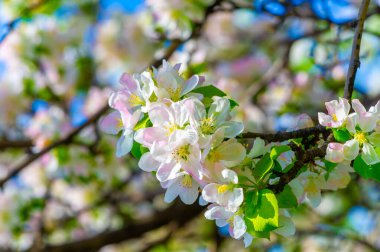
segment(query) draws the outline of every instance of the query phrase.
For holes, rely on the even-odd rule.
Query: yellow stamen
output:
[[[138,106],[141,105],[145,105],[145,102],[138,96],[134,94],[131,94],[129,98],[129,102],[132,107]]]
[[[122,128],[123,126],[123,122],[121,118],[120,117],[117,121],[117,126],[118,128]]]
[[[362,145],[363,143],[367,142],[367,140],[365,134],[362,132],[358,133],[357,132],[354,136],[354,137],[359,143],[360,144]]]
[[[221,155],[222,157],[221,153],[215,150],[211,150],[208,155],[207,158],[208,160],[212,162],[216,162],[220,160],[221,160]]]
[[[190,150],[190,145],[185,145],[176,149],[172,152],[173,158],[178,162],[183,161],[187,161],[189,160]]]
[[[208,135],[214,133],[215,129],[215,127],[213,118],[205,118],[203,119],[202,119],[200,127],[202,133]]]
[[[186,188],[191,188],[192,186],[192,179],[190,175],[185,175],[181,182],[181,185]]]
[[[220,185],[217,190],[218,194],[222,194],[229,190],[230,188],[230,186],[228,185]]]
[[[332,116],[333,121],[337,122],[338,120],[337,116],[338,115],[334,114]]]
[[[176,89],[170,88],[168,89],[167,90],[168,94],[169,92],[170,98],[174,101],[179,101],[180,99],[180,97],[181,89],[179,88]]]
[[[170,136],[175,130],[179,129],[178,125],[174,124],[170,124],[170,125],[165,126],[165,128],[167,131],[167,136]]]

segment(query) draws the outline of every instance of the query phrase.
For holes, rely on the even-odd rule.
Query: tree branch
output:
[[[119,243],[126,240],[140,237],[147,232],[159,228],[172,222],[176,222],[180,227],[191,220],[201,213],[204,207],[195,204],[188,206],[176,201],[173,205],[164,210],[157,213],[148,219],[137,222],[133,222],[118,230],[115,230],[102,233],[89,238],[65,244],[48,246],[42,251],[51,252],[62,252],[66,251],[75,252],[88,251],[86,252],[97,251],[105,245]]]
[[[286,132],[268,133],[260,133],[250,132],[242,134],[242,138],[261,138],[267,141],[268,142],[280,142],[292,139],[309,137],[307,136],[330,132],[330,130],[320,125],[317,126],[293,131]]]
[[[357,25],[355,31],[354,39],[352,47],[351,57],[349,67],[345,84],[344,93],[344,97],[350,101],[351,100],[354,87],[357,69],[360,67],[360,49],[363,30],[365,20],[366,20],[368,8],[370,0],[363,0],[361,4],[358,16],[358,20]]]

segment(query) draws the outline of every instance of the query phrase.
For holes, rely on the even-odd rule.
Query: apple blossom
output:
[[[237,174],[233,171],[228,169],[224,169],[221,173],[222,177],[219,183],[212,183],[208,184],[203,188],[202,195],[203,199],[211,203],[215,203],[221,206],[226,208],[227,211],[236,212],[239,208],[239,207],[243,202],[244,197],[242,188],[238,188],[235,186],[238,182],[238,178]]]
[[[191,175],[186,172],[180,172],[177,177],[169,181],[168,181],[167,185],[166,185],[162,187],[167,188],[167,190],[165,194],[165,202],[169,203],[173,201],[178,195],[182,201],[186,204],[193,204],[196,200],[198,198],[199,192],[199,186],[197,182],[191,177]]]
[[[339,98],[339,101],[335,100],[328,102],[325,103],[328,112],[327,116],[325,113],[319,112],[318,115],[319,123],[324,126],[329,127],[335,128],[340,127],[344,124],[348,116],[350,110],[350,106],[347,100],[343,98]]]

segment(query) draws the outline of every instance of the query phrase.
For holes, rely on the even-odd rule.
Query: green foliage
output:
[[[350,134],[346,128],[342,129],[333,129],[333,133],[335,140],[342,143],[346,142],[351,139],[351,135]]]
[[[271,190],[265,189],[264,190],[256,191],[248,193],[246,197],[245,219],[247,226],[247,231],[252,235],[256,237],[267,238],[269,239],[270,231],[272,231],[279,227],[278,204],[275,194]]]
[[[354,164],[353,166],[356,172],[361,176],[366,179],[372,179],[376,180],[380,182],[380,163],[379,163],[372,165],[367,165],[362,158],[361,155],[355,159]]]
[[[261,181],[265,176],[273,167],[274,164],[269,152],[262,157],[256,165],[252,172],[253,174],[253,175],[257,181]]]
[[[149,151],[148,149],[144,147],[139,143],[138,142],[134,141],[133,146],[131,152],[132,156],[136,158],[138,160],[140,159],[143,154]]]
[[[298,203],[297,199],[292,190],[288,185],[286,185],[283,191],[280,193],[276,195],[279,207],[280,208],[293,208],[297,206],[298,204]]]
[[[226,93],[225,93],[213,85],[208,85],[206,86],[202,86],[197,88],[192,91],[192,93],[197,93],[201,94],[205,97],[211,98],[215,96],[222,97],[226,96]]]
[[[273,160],[277,159],[282,153],[292,150],[291,149],[289,146],[285,145],[281,146],[275,146],[271,149],[270,156],[272,160]]]

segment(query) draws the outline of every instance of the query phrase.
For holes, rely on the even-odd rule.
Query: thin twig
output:
[[[363,0],[359,10],[357,26],[356,26],[353,44],[352,47],[351,58],[345,84],[344,93],[344,97],[350,101],[351,100],[354,87],[357,69],[360,67],[360,52],[361,42],[365,20],[366,20],[368,8],[370,0]]]

